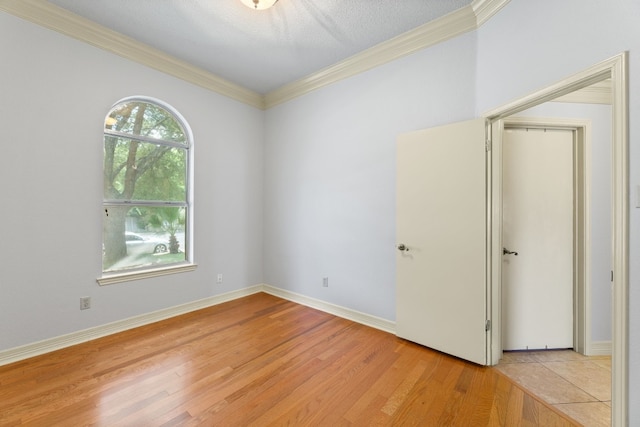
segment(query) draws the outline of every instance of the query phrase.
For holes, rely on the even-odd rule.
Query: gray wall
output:
[[[630,50],[630,183],[640,184],[640,98],[636,95],[640,88],[640,3],[634,0],[596,1],[513,0],[480,29],[274,107],[264,113],[5,14],[0,14],[0,84],[3,152],[0,161],[3,195],[0,288],[0,350],[5,349],[262,282],[391,320],[395,319],[395,137],[400,133],[471,118],[546,86],[623,51]],[[196,146],[196,272],[102,287],[94,282],[100,272],[101,140],[102,120],[113,103],[124,96],[151,95],[172,105],[185,116],[193,128]],[[630,208],[630,355],[640,354],[640,209]],[[630,402],[640,401],[640,360],[630,357]],[[93,309],[79,312],[77,299],[85,294],[93,297]],[[631,425],[640,423],[640,408],[630,405]],[[225,273],[225,285],[216,289],[214,275]],[[329,288],[322,288],[322,277],[329,277]]]
[[[2,185],[2,244],[0,250],[0,350],[22,345],[200,299],[216,294],[262,283],[262,193],[264,112],[255,109],[6,14],[0,12],[0,51],[3,55],[0,70],[0,111],[2,147],[0,158],[0,181]],[[169,103],[185,117],[192,128],[195,141],[195,261],[200,265],[195,272],[129,282],[101,287],[95,282],[101,273],[102,133],[105,116],[116,101],[131,95],[147,95]],[[80,296],[92,297],[92,309],[79,311]],[[215,285],[215,274],[224,273],[224,285]]]
[[[265,159],[265,283],[390,320],[395,320],[395,164],[396,136],[401,133],[470,118],[474,115],[476,34],[471,33],[335,84],[267,111]],[[329,277],[329,287],[322,287],[322,277]]]

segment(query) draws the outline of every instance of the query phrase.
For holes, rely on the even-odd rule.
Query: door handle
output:
[[[399,245],[398,243],[397,249],[403,252],[408,252],[409,250],[409,249],[405,244],[401,243]]]
[[[509,249],[503,248],[503,255],[509,254],[507,255],[513,255],[518,256],[518,252],[507,250]]]

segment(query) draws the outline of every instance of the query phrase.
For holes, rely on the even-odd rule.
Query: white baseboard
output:
[[[309,297],[286,290],[265,284],[263,287],[263,292],[322,311],[368,326],[390,333],[395,334],[396,328],[395,322],[384,319],[354,310]]]
[[[260,284],[239,290],[215,296],[137,316],[52,338],[6,350],[0,351],[0,366],[26,359],[117,333],[216,305],[260,292],[263,292],[304,305],[359,323],[391,333],[395,333],[395,322],[390,321],[285,290],[264,284]]]
[[[113,334],[149,324],[194,311],[230,301],[262,291],[263,285],[254,286],[172,307],[106,324],[37,342],[6,350],[0,351],[0,366],[15,362],[54,351]]]
[[[612,341],[600,341],[598,342],[591,342],[587,350],[587,356],[612,356]]]

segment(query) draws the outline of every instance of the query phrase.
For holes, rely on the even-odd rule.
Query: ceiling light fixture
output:
[[[242,3],[248,7],[257,10],[262,10],[267,9],[273,6],[278,0],[241,0]]]

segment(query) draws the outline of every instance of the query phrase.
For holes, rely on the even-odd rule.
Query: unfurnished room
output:
[[[640,2],[633,0],[591,1],[465,0],[0,0],[0,116],[2,120],[0,170],[3,194],[0,281],[0,426],[337,426],[633,426],[640,421],[640,233]]]

